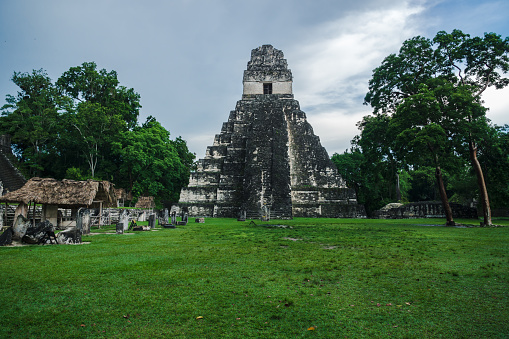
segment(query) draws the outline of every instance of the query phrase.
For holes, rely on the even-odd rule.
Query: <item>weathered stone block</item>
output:
[[[54,228],[53,224],[47,220],[38,223],[33,227],[29,227],[26,231],[25,235],[22,237],[22,241],[29,244],[52,243],[55,237]]]
[[[123,234],[124,232],[124,227],[123,223],[119,222],[116,225],[116,234]]]
[[[22,238],[26,233],[28,228],[31,227],[31,221],[23,216],[24,215],[18,215],[13,226],[13,232],[12,239],[18,241],[22,239]]]
[[[155,227],[156,222],[156,218],[155,214],[151,214],[149,217],[149,227],[150,229],[154,229]]]
[[[373,212],[373,217],[381,219],[421,218],[444,218],[445,214],[441,201],[424,201],[422,202],[415,202],[403,205],[404,204],[389,204],[379,210]],[[453,217],[457,218],[478,219],[477,211],[475,208],[454,203],[449,203],[452,211]]]
[[[82,235],[81,230],[76,227],[69,227],[63,231],[59,232],[57,236],[57,242],[60,244],[80,244],[82,241]]]
[[[80,208],[77,214],[77,218],[76,227],[80,230],[81,234],[90,234],[91,220],[90,210],[85,208]]]
[[[0,246],[4,246],[12,244],[13,231],[12,227],[8,227],[0,236]]]
[[[123,228],[123,232],[124,232],[128,231],[129,225],[129,213],[127,209],[122,209],[119,216],[119,223],[122,224]]]

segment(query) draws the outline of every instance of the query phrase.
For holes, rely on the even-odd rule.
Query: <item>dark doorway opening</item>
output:
[[[272,94],[272,83],[264,83],[263,86],[263,93],[266,94]]]

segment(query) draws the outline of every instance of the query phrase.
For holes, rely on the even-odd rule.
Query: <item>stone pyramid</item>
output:
[[[179,208],[187,208],[190,216],[266,218],[317,217],[365,217],[365,208],[357,203],[355,192],[346,186],[312,128],[292,93],[292,74],[281,51],[270,45],[264,45],[253,50],[243,77],[243,95],[215,138],[212,146],[207,147],[205,158],[199,160],[197,170],[191,174],[189,186],[181,190]]]

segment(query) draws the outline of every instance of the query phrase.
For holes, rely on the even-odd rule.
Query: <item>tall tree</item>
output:
[[[6,95],[7,104],[2,107],[2,117],[0,121],[0,131],[11,135],[13,145],[22,162],[27,168],[30,175],[40,175],[44,171],[43,158],[48,150],[48,142],[55,137],[58,126],[59,113],[57,107],[59,97],[53,83],[44,70],[40,69],[29,73],[15,72],[11,80],[20,88],[16,96]]]
[[[73,145],[77,145],[87,164],[91,177],[100,177],[108,179],[108,174],[115,169],[116,165],[112,162],[111,153],[111,145],[114,140],[119,140],[122,134],[136,127],[140,106],[139,102],[140,96],[134,90],[119,86],[119,82],[115,71],[108,72],[104,69],[98,70],[96,64],[92,62],[87,62],[79,66],[71,68],[57,80],[57,86],[61,92],[71,99],[65,107],[66,120],[69,124],[68,132],[73,136],[77,136],[80,142],[73,141]]]
[[[385,58],[381,66],[374,70],[364,102],[373,106],[375,114],[392,114],[407,100],[406,106],[419,106],[421,110],[437,110],[436,114],[442,115],[439,125],[447,137],[453,135],[462,136],[468,146],[472,165],[478,177],[479,189],[484,212],[484,224],[491,225],[491,216],[488,196],[481,168],[477,158],[477,140],[481,125],[486,123],[483,110],[480,104],[480,96],[487,87],[503,88],[508,84],[509,80],[501,75],[509,71],[509,40],[493,33],[486,33],[483,38],[471,38],[457,29],[451,33],[439,32],[433,41],[422,37],[415,37],[404,42],[398,55],[392,54]],[[448,203],[447,196],[443,196],[444,208]]]
[[[350,150],[342,154],[334,154],[332,160],[336,165],[340,174],[350,188],[355,189],[358,201],[365,206],[368,215],[389,203],[399,201],[397,193],[398,175],[402,166],[395,160],[393,148],[394,136],[389,131],[390,116],[384,114],[376,116],[365,116],[362,121],[357,124],[361,132],[360,136],[356,136],[352,141],[352,146]]]
[[[480,142],[478,147],[480,163],[483,165],[483,172],[485,173],[486,185],[490,192],[490,201],[495,206],[499,208],[509,208],[509,171],[506,170],[509,168],[509,125],[503,126],[490,126],[485,139]]]
[[[381,114],[376,116],[366,116],[357,124],[361,132],[360,137],[353,140],[353,145],[362,151],[364,161],[361,166],[361,170],[365,178],[365,185],[361,195],[365,202],[368,213],[384,206],[389,203],[398,201],[397,190],[397,180],[398,172],[401,168],[394,155],[394,135],[389,132],[389,125],[391,117],[385,114]]]
[[[445,61],[455,76],[454,83],[462,90],[468,89],[477,103],[479,103],[481,95],[487,88],[492,87],[499,89],[506,87],[509,83],[509,79],[501,76],[509,71],[509,37],[502,39],[500,35],[493,33],[485,33],[484,37],[476,37],[472,38],[458,29],[449,34],[443,31],[439,32],[433,40],[438,46],[436,51],[440,58]],[[483,211],[484,225],[492,225],[490,202],[482,168],[477,156],[479,134],[473,130],[479,131],[479,117],[475,114],[480,110],[474,105],[468,105],[473,101],[466,99],[470,102],[463,106],[464,119],[467,123],[467,140],[469,153],[472,166],[476,174]],[[475,123],[477,128],[468,128]],[[481,129],[487,127],[485,123]]]
[[[93,62],[85,62],[80,66],[72,67],[67,71],[58,79],[56,84],[61,91],[75,101],[75,107],[78,103],[85,102],[99,104],[103,107],[107,108],[106,113],[110,115],[120,115],[125,122],[130,130],[136,126],[140,107],[140,95],[131,88],[129,89],[123,86],[119,86],[116,71],[97,70],[97,65]]]
[[[396,154],[407,163],[415,165],[426,165],[426,160],[430,159],[435,168],[435,175],[440,195],[447,221],[447,225],[454,225],[452,211],[450,207],[442,170],[444,166],[449,164],[457,158],[453,153],[452,141],[455,137],[450,132],[447,120],[449,116],[441,103],[443,98],[438,98],[435,92],[428,89],[426,85],[421,85],[419,92],[405,99],[397,108],[390,121],[390,133],[396,135],[395,143]]]
[[[360,200],[360,196],[362,195],[361,190],[365,183],[365,177],[362,172],[362,167],[364,163],[364,157],[360,150],[352,147],[350,151],[346,151],[345,153],[341,154],[335,153],[331,159],[336,166],[340,175],[346,182],[347,186],[354,189],[358,200],[360,204],[365,204],[365,202]]]
[[[119,170],[118,182],[129,191],[133,193],[134,198],[144,195],[155,195],[159,203],[166,200],[174,202],[178,201],[181,188],[187,185],[194,155],[188,151],[186,143],[180,137],[174,141],[170,140],[170,134],[154,117],[148,117],[146,122],[141,126],[136,127],[124,134],[122,142],[115,143],[114,152],[123,160]]]
[[[0,120],[0,133],[11,133],[15,152],[29,171],[28,175],[81,180],[91,178],[106,179],[138,196],[142,194],[154,195],[157,202],[168,201],[177,201],[182,187],[187,185],[194,158],[183,138],[170,139],[170,133],[151,116],[141,127],[138,122],[140,96],[131,88],[120,86],[116,71],[97,70],[96,64],[92,62],[71,68],[60,77],[55,85],[43,70],[26,73],[15,72],[12,81],[21,88],[16,96],[8,95]]]
[[[99,159],[106,155],[100,151],[108,147],[112,137],[118,137],[125,128],[125,124],[120,115],[111,115],[106,113],[106,108],[100,104],[87,102],[83,102],[78,105],[75,114],[71,115],[71,124],[79,136],[82,145],[81,149],[88,165],[92,178],[96,177],[96,170]]]

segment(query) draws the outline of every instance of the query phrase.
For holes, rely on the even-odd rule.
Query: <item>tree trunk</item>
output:
[[[480,195],[480,197],[483,209],[483,222],[482,226],[490,226],[492,225],[490,204],[487,189],[485,183],[483,172],[477,157],[477,148],[472,141],[469,144],[469,149],[471,162],[476,174]]]
[[[454,219],[453,221],[452,211],[449,204],[447,195],[444,184],[441,170],[439,165],[437,165],[435,174],[443,207],[446,217],[446,226],[454,226],[455,224]]]
[[[400,184],[399,173],[396,173],[396,196],[397,202],[401,202],[401,195]]]

